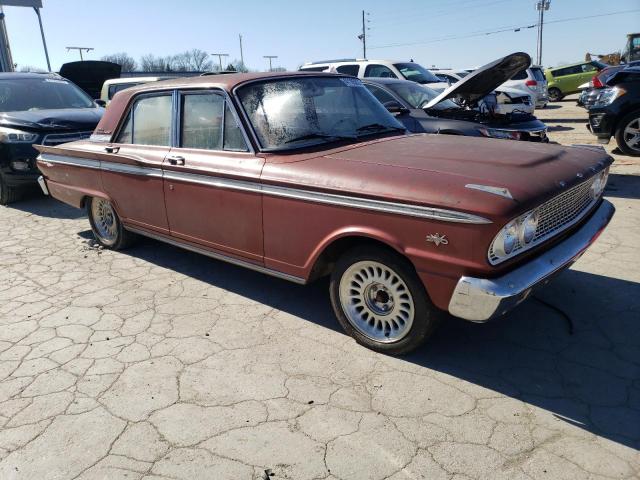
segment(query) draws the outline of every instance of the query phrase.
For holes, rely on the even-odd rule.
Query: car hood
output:
[[[19,128],[25,128],[31,130],[53,130],[57,131],[62,130],[93,130],[101,118],[104,112],[104,108],[81,108],[77,109],[37,110],[32,111],[10,112],[6,112],[0,113],[0,125],[5,126]]]
[[[293,184],[343,195],[347,194],[463,211],[492,219],[514,216],[531,208],[590,177],[610,164],[613,160],[605,153],[584,148],[448,135],[418,134],[392,137],[335,149],[320,156],[312,154],[269,160],[263,171],[263,181],[270,183]],[[468,187],[470,184],[509,190],[510,196],[503,196]]]
[[[426,105],[425,108],[431,108],[445,99],[457,99],[462,100],[467,104],[472,105],[479,100],[494,90],[518,72],[527,68],[531,65],[531,58],[527,53],[521,52],[517,52],[498,59],[476,70],[468,75],[445,90]]]

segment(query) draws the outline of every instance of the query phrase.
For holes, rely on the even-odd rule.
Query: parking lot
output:
[[[615,154],[607,195],[618,211],[609,228],[574,267],[506,317],[483,326],[449,318],[426,346],[409,357],[393,358],[360,347],[340,329],[330,309],[325,280],[304,288],[147,239],[123,253],[95,248],[84,213],[45,197],[33,197],[0,210],[0,479],[14,479],[297,479],[611,479],[637,478],[640,473],[640,214],[640,160]],[[551,140],[564,144],[596,142],[585,128],[586,114],[569,99],[535,113],[549,125]]]

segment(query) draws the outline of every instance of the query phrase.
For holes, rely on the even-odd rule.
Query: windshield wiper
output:
[[[376,133],[386,131],[384,132],[399,131],[405,132],[407,130],[403,127],[398,127],[376,123],[372,123],[357,128],[356,131],[359,132]]]
[[[299,141],[314,139],[324,139],[328,141],[339,140],[352,140],[356,138],[355,136],[350,136],[336,135],[326,134],[315,132],[311,132],[288,140],[283,143],[287,144]]]

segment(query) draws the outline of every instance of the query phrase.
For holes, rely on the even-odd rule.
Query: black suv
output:
[[[100,107],[84,92],[73,83],[55,74],[19,73],[0,73],[0,204],[5,205],[17,199],[22,189],[37,185],[38,172],[35,162],[37,151],[33,148],[32,144],[56,145],[89,137],[92,133],[102,116],[104,109]]]
[[[596,100],[589,110],[589,122],[587,126],[591,132],[597,136],[600,143],[608,143],[613,135],[621,151],[629,155],[640,156],[640,67],[628,67],[617,72],[607,80],[608,87],[601,90]]]

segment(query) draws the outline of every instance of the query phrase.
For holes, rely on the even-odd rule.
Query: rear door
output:
[[[168,233],[168,225],[164,201],[162,173],[162,166],[172,144],[172,125],[173,93],[169,91],[138,96],[134,100],[124,121],[120,127],[115,142],[105,147],[106,156],[102,162],[102,180],[104,189],[113,202],[119,215],[125,222],[144,228]]]
[[[218,250],[224,253],[261,263],[263,259],[262,196],[259,186],[259,180],[264,160],[253,153],[232,106],[228,102],[223,92],[215,90],[181,91],[177,96],[178,113],[177,146],[172,149],[164,164],[164,190],[169,225],[172,236]]]

